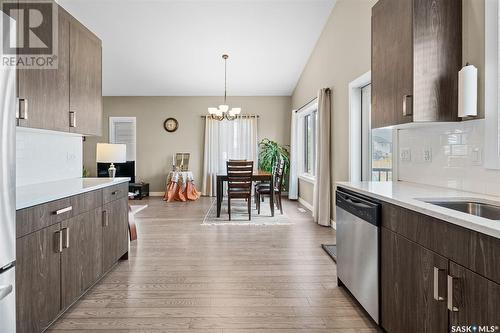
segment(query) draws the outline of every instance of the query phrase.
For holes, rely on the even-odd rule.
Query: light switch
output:
[[[429,147],[425,147],[423,150],[423,161],[428,163],[431,162],[432,162],[432,149]]]
[[[403,162],[410,162],[411,160],[411,149],[409,148],[402,148],[400,151],[400,160]]]

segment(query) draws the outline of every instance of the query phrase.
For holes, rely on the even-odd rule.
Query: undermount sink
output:
[[[485,218],[492,220],[496,220],[500,221],[500,206],[498,206],[486,203],[482,203],[477,201],[450,201],[428,200],[423,200],[424,202],[442,207],[469,214]]]

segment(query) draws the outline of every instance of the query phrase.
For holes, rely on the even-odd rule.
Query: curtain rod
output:
[[[238,117],[236,118],[260,118],[260,116],[258,115],[242,115]],[[211,117],[209,115],[201,115],[201,118]]]
[[[297,109],[293,111],[296,113],[303,109],[309,105],[313,102],[319,98],[317,97],[315,97]],[[326,88],[326,90],[328,93],[331,89],[330,88]]]

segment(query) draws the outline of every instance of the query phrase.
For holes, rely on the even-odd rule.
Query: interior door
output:
[[[16,274],[16,303],[17,333],[24,333],[40,332],[49,325],[51,321],[55,319],[61,309],[61,268],[60,253],[62,249],[61,227],[59,223],[18,239],[16,246],[17,251]]]
[[[474,325],[495,327],[500,325],[500,285],[485,278],[451,261],[450,266],[449,288],[448,295],[452,301],[449,305],[450,311],[450,325],[455,326],[469,326]]]
[[[412,104],[412,98],[404,96],[413,96],[413,23],[412,16],[413,0],[379,0],[372,9],[372,128],[377,128],[404,123],[412,121],[412,116],[403,116],[403,106],[405,102],[410,108]]]
[[[442,333],[448,332],[448,313],[445,300],[446,292],[446,275],[448,267],[448,260],[403,237],[398,235],[387,229],[381,227],[381,325],[387,332],[396,333],[419,333],[423,332]],[[434,273],[437,277],[437,281],[434,280]]]

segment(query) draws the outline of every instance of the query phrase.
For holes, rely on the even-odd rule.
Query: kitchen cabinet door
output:
[[[446,294],[446,277],[448,266],[448,260],[403,237],[398,235],[387,229],[381,227],[381,297],[380,301],[381,307],[381,326],[389,333],[419,333],[423,332],[438,333],[448,331],[448,313],[445,300]],[[437,271],[437,282],[434,281],[435,267]],[[435,300],[435,291],[442,300]]]
[[[25,119],[18,119],[18,125],[24,127],[44,129],[67,132],[69,131],[69,23],[69,15],[59,6],[58,17],[58,65],[57,69],[18,69],[18,96],[20,100],[19,107],[26,110],[21,110],[21,115],[26,111]]]
[[[102,261],[101,257],[102,239],[102,210],[99,208],[79,215],[68,220],[62,223],[63,249],[61,257],[61,265],[62,275],[61,279],[62,287],[62,307],[67,308],[95,282],[102,275]]]
[[[102,76],[101,72],[102,66],[102,56],[101,41],[77,20],[72,19],[70,25],[70,110],[72,119],[70,122],[70,131],[76,133],[100,136],[102,135]]]
[[[410,96],[405,102],[405,96],[413,95],[413,39],[412,14],[413,0],[379,0],[372,9],[372,127],[376,128],[405,123],[413,120],[411,116],[403,116],[403,103],[411,103]]]
[[[42,332],[56,317],[61,309],[60,293],[61,289],[60,270],[61,230],[60,224],[56,224],[28,235],[17,239],[16,249],[17,253],[16,270],[16,310],[17,332],[22,333]]]
[[[122,256],[128,252],[128,199],[126,198],[119,199],[107,204],[103,208],[103,246],[102,250],[103,258],[103,272],[108,271]]]
[[[450,276],[448,296],[452,302],[449,304],[450,310],[450,326],[487,326],[494,327],[500,325],[500,285],[477,274],[457,264],[450,262]]]

